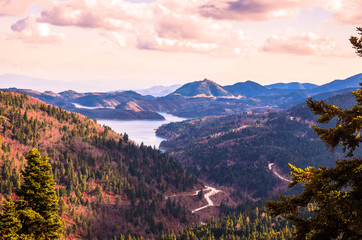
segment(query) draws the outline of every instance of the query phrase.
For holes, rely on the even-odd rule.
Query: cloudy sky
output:
[[[206,78],[213,80],[223,85],[252,80],[262,84],[297,81],[321,84],[337,79],[343,79],[362,72],[362,59],[356,56],[348,40],[351,35],[357,35],[356,27],[362,25],[362,0],[181,0],[20,0],[0,0],[0,74],[19,74],[33,77],[65,81],[75,83],[88,81],[88,84],[99,85],[101,89],[139,89],[157,85],[181,84]]]

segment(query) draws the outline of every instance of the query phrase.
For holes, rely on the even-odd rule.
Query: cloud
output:
[[[359,0],[324,0],[323,3],[324,8],[333,13],[334,13],[334,22],[338,24],[344,24],[358,26],[362,23],[362,2]]]
[[[75,26],[83,28],[100,28],[113,31],[116,30],[131,30],[133,22],[152,18],[151,14],[151,10],[147,8],[147,4],[143,3],[136,4],[123,1],[102,1],[98,0],[90,1],[84,0],[76,1],[72,0],[70,1],[63,2],[52,8],[42,12],[41,16],[38,21],[60,26]]]
[[[28,10],[31,4],[31,2],[26,0],[0,0],[0,16],[18,16],[26,13]]]
[[[276,0],[272,1],[268,0],[218,0],[214,1],[211,1],[199,7],[199,13],[206,17],[210,17],[216,19],[224,19],[242,21],[266,21],[274,19],[278,19],[289,18],[297,16],[302,9],[309,8],[313,7],[313,1],[309,0]]]
[[[65,35],[61,33],[55,33],[50,30],[49,24],[43,23],[38,23],[34,17],[28,17],[18,21],[10,27],[14,31],[9,37],[9,39],[16,39],[31,43],[58,43],[62,41],[65,37]]]
[[[302,55],[325,56],[341,56],[345,57],[347,55],[342,52],[336,41],[326,36],[316,34],[311,32],[307,32],[297,33],[293,31],[286,31],[283,33],[278,35],[274,35],[268,38],[261,50],[270,53],[277,53],[297,55]]]
[[[30,7],[33,6],[38,6],[42,8],[49,7],[56,3],[55,2],[54,0],[0,0],[0,17],[3,16],[22,16],[27,13]]]
[[[101,35],[121,47],[133,47],[141,49],[167,51],[184,51],[228,55],[240,55],[245,54],[248,40],[242,31],[236,27],[233,22],[215,20],[201,16],[195,10],[200,5],[207,2],[203,0],[199,1],[189,0],[172,1],[168,0],[159,0],[152,3],[132,3],[121,0],[106,1],[96,0],[88,1],[90,0],[76,1],[72,0],[70,1],[62,2],[50,9],[42,11],[40,18],[36,21],[58,26],[74,26],[82,28],[86,28],[99,29]]]
[[[154,10],[155,17],[152,26],[143,25],[143,28],[139,28],[137,34],[136,44],[138,48],[166,51],[189,52],[205,53],[219,56],[242,55],[246,55],[248,49],[249,40],[240,29],[237,28],[232,22],[222,21],[218,21],[202,17],[197,15],[178,13],[183,11],[174,11],[174,9],[167,8],[160,3]]]

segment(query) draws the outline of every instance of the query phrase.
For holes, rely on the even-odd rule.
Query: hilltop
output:
[[[192,98],[201,97],[205,97],[209,98],[218,97],[230,97],[233,95],[232,94],[228,92],[219,85],[216,83],[208,79],[203,79],[205,80],[188,83],[179,88],[174,92],[172,94],[176,95],[180,95],[186,97],[194,97]]]

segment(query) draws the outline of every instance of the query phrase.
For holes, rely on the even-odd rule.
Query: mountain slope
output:
[[[220,117],[210,117],[165,125],[161,126],[157,131],[157,135],[168,138],[168,141],[161,142],[161,147],[165,149],[195,175],[208,182],[213,182],[217,184],[230,187],[234,189],[233,197],[237,199],[246,200],[250,198],[266,198],[274,195],[277,185],[280,193],[282,185],[285,191],[288,183],[275,177],[268,167],[268,163],[274,163],[278,166],[280,175],[287,177],[289,172],[287,163],[291,163],[301,167],[307,166],[313,163],[323,164],[327,165],[329,154],[323,151],[324,147],[307,123],[298,121],[285,113],[269,113],[262,114],[258,113],[254,115],[243,114],[231,115]]]
[[[316,87],[319,85],[308,83],[302,83],[296,82],[293,82],[289,83],[278,83],[267,85],[264,86],[270,89],[274,88],[275,89],[289,89],[296,90],[311,89]]]
[[[72,90],[56,93],[48,91],[44,92],[40,92],[32,90],[11,88],[9,90],[17,92],[26,93],[31,96],[50,104],[61,107],[66,110],[80,113],[94,119],[95,118],[120,119],[125,119],[129,120],[136,119],[151,119],[164,120],[163,116],[154,111],[140,107],[136,109],[130,103],[141,101],[146,101],[151,102],[155,99],[151,96],[143,96],[135,92],[131,91],[107,93],[100,93],[96,92],[92,93],[79,93]]]
[[[173,94],[176,94],[187,97],[223,97],[232,96],[232,94],[228,92],[219,85],[211,80],[205,79],[202,81],[198,81],[186,84],[176,90]]]
[[[247,81],[245,82],[240,82],[233,85],[224,86],[224,89],[228,91],[234,95],[235,96],[239,96],[239,95],[247,97],[251,97],[259,95],[263,95],[268,93],[271,91],[265,87],[259,84],[252,81]]]
[[[287,186],[288,182],[280,178],[288,179],[289,171],[288,162],[301,168],[309,166],[332,166],[335,160],[345,155],[337,148],[333,155],[325,149],[324,144],[312,130],[311,125],[315,121],[315,117],[303,103],[288,111],[270,112],[251,114],[244,113],[219,117],[208,117],[163,125],[157,130],[156,134],[169,140],[161,143],[161,147],[165,149],[195,175],[208,182],[214,182],[219,185],[228,186],[235,190],[233,197],[245,200],[249,198],[264,198],[269,197]],[[330,98],[325,101],[344,108],[352,106],[354,98],[350,94],[342,94]],[[281,177],[277,178],[271,170],[276,171]],[[269,169],[269,163],[274,163],[273,168]],[[356,154],[362,155],[360,151]]]
[[[162,97],[167,95],[173,92],[182,86],[178,84],[174,84],[176,85],[166,86],[154,86],[150,88],[146,89],[135,90],[135,92],[136,92],[143,95],[150,95],[156,97]]]
[[[343,80],[335,80],[331,82],[317,87],[309,90],[309,92],[315,95],[316,94],[320,93],[336,91],[348,88],[358,88],[362,78],[362,73],[360,74],[355,75]]]
[[[53,171],[62,219],[65,223],[65,235],[72,239],[109,239],[121,233],[126,234],[130,232],[142,234],[146,236],[154,236],[167,229],[178,229],[196,221],[195,216],[178,204],[170,206],[165,205],[165,195],[177,193],[187,190],[191,190],[197,181],[195,177],[184,171],[182,167],[167,156],[159,151],[147,146],[137,146],[124,135],[117,134],[108,127],[102,127],[90,119],[79,114],[68,112],[58,107],[45,104],[25,94],[10,92],[0,92],[0,134],[1,138],[0,161],[0,198],[11,196],[19,186],[20,180],[20,170],[24,168],[24,159],[30,147],[38,147],[41,152],[49,156]],[[169,211],[177,213],[173,215],[168,215]]]

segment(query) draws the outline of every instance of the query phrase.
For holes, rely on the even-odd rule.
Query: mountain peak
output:
[[[205,78],[201,81],[203,82],[207,82],[214,83],[217,84],[215,82],[209,79]]]
[[[215,82],[206,78],[205,79],[201,81],[197,81],[190,83],[188,83],[182,86],[175,91],[174,94],[176,94],[187,97],[223,97],[232,96],[232,94],[225,90],[225,89]]]
[[[235,96],[239,96],[240,95],[242,96],[251,97],[259,95],[264,94],[267,92],[267,88],[266,88],[259,84],[255,82],[249,80],[244,82],[239,82],[233,85],[224,86],[224,90],[225,89],[230,92]]]

